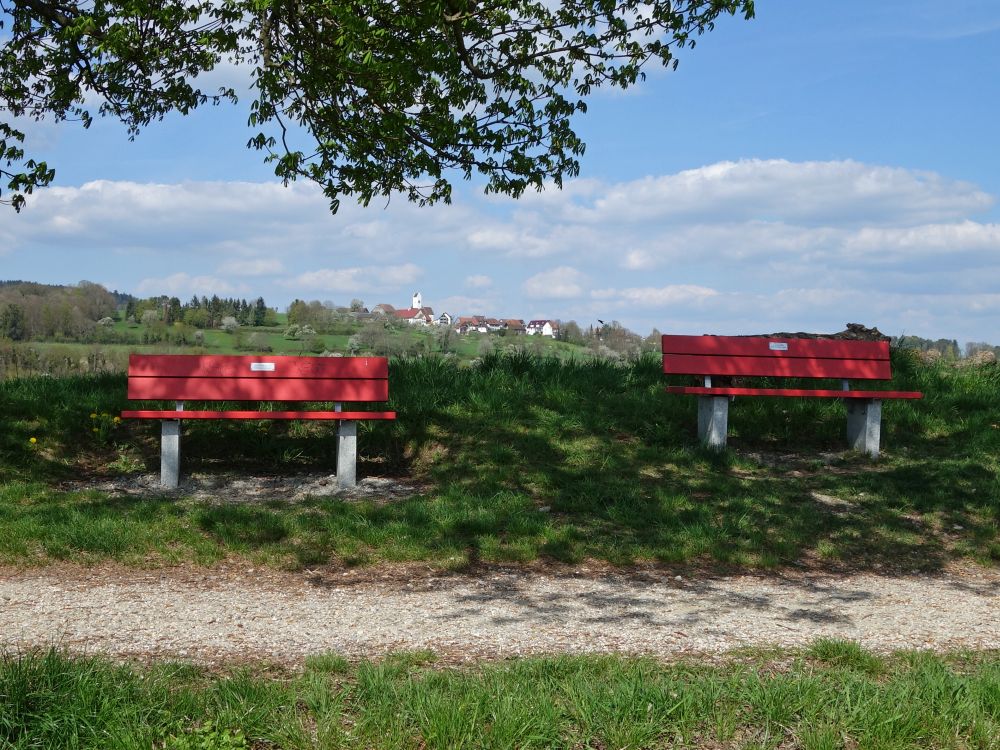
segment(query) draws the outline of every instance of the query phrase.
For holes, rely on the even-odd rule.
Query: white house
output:
[[[524,332],[528,335],[541,335],[554,338],[558,333],[559,328],[557,321],[547,320],[533,320],[528,322]]]

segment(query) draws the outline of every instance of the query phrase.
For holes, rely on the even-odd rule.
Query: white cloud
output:
[[[97,180],[75,187],[57,187],[35,192],[24,211],[15,218],[14,249],[28,245],[55,245],[71,241],[76,247],[98,247],[106,251],[191,251],[214,256],[218,263],[242,256],[287,259],[319,252],[351,260],[384,261],[418,249],[439,246],[445,236],[451,242],[471,223],[468,210],[451,205],[427,212],[409,204],[394,206],[391,217],[347,202],[336,216],[330,214],[327,200],[315,185],[297,182],[285,187],[279,183],[227,182],[190,182],[166,184]]]
[[[379,281],[386,285],[395,286],[409,284],[417,281],[423,274],[423,270],[418,266],[412,263],[400,265],[375,268]]]
[[[238,64],[230,60],[222,60],[212,70],[202,74],[196,79],[196,85],[207,94],[211,95],[216,93],[220,88],[229,87],[233,88],[237,94],[241,98],[251,93],[251,88],[253,81],[253,66],[246,64]]]
[[[804,267],[820,262],[864,266],[905,265],[921,260],[951,261],[962,256],[1000,253],[1000,225],[967,220],[962,222],[913,225],[909,226],[849,228],[833,227],[806,227],[777,222],[754,221],[741,223],[695,224],[666,229],[660,234],[653,230],[635,244],[643,245],[621,253],[618,263],[622,269],[644,271],[677,264],[692,264],[711,260],[733,264],[788,263],[799,263]]]
[[[256,259],[233,259],[222,264],[217,268],[217,273],[241,276],[275,276],[284,272],[284,265],[280,260],[271,258],[258,258]]]
[[[421,268],[411,263],[401,265],[357,267],[334,269],[319,269],[303,273],[292,279],[287,279],[282,282],[285,287],[330,292],[339,292],[354,293],[387,289],[411,284],[417,281],[423,273]]]
[[[860,254],[872,252],[889,252],[899,258],[912,257],[917,254],[948,254],[985,250],[995,252],[1000,251],[1000,224],[983,224],[967,220],[949,224],[929,224],[910,227],[862,228],[844,240],[843,247],[849,254]]]
[[[464,282],[467,287],[479,289],[489,288],[493,283],[492,278],[486,275],[480,274],[472,275],[466,277]]]
[[[331,221],[320,191],[296,185],[285,188],[279,184],[235,182],[202,182],[163,184],[97,180],[75,187],[56,187],[37,192],[17,220],[23,229],[18,242],[57,243],[71,240],[78,246],[97,245],[103,249],[132,251],[136,249],[170,250],[183,249],[226,255],[236,252],[261,256],[276,255],[310,234],[314,243]]]
[[[645,222],[670,218],[700,221],[706,216],[723,217],[728,221],[771,220],[778,218],[810,224],[825,223],[856,225],[887,220],[920,222],[954,220],[993,207],[994,198],[969,183],[947,179],[935,173],[866,164],[853,161],[797,162],[752,159],[735,162],[722,162],[673,174],[618,183],[588,194],[589,201],[575,201],[571,197],[547,209],[561,211],[561,218],[592,223],[608,221]],[[529,207],[533,198],[527,195],[525,202]]]
[[[212,276],[204,275],[192,276],[182,271],[163,278],[143,278],[136,286],[137,295],[152,296],[167,295],[185,298],[193,294],[204,295],[234,295],[246,293],[247,289],[243,284],[235,285],[224,279]]]
[[[646,250],[640,250],[636,249],[626,253],[621,263],[622,267],[631,270],[641,270],[650,268],[656,266],[656,259],[654,255]]]
[[[371,221],[367,222],[361,222],[349,224],[343,231],[344,236],[362,239],[370,239],[374,238],[384,231],[385,227],[384,223],[379,221]]]
[[[660,307],[701,302],[719,295],[717,290],[703,286],[693,285],[671,285],[663,287],[639,287],[619,289],[610,288],[594,290],[590,295],[596,300],[610,300],[621,305],[637,305],[643,307]]]
[[[470,232],[467,237],[468,244],[475,249],[486,251],[501,251],[511,256],[534,257],[541,257],[551,254],[553,250],[552,239],[539,237],[533,230],[528,228],[520,229],[508,226],[489,226]]]
[[[499,315],[504,312],[497,310],[497,300],[492,297],[479,297],[460,295],[451,295],[439,300],[433,307],[438,312],[448,312],[454,315],[492,314]]]
[[[535,275],[527,279],[522,285],[522,289],[526,297],[533,299],[566,299],[578,297],[584,294],[583,286],[586,282],[586,277],[579,271],[569,266],[562,266]]]
[[[927,258],[1000,248],[995,224],[975,222],[969,216],[992,208],[995,198],[970,184],[931,173],[845,161],[795,163],[782,160],[751,160],[721,163],[679,173],[612,184],[589,180],[579,190],[573,181],[567,190],[526,195],[512,212],[514,220],[500,230],[489,230],[489,249],[514,257],[538,257],[563,253],[574,256],[575,265],[613,263],[627,271],[647,271],[673,264],[693,266],[712,261],[761,265],[775,259],[800,260],[801,270],[816,262],[869,264],[906,263],[918,254]]]
[[[2,226],[0,226],[0,256],[10,254],[14,252],[14,233]],[[11,210],[8,208],[0,205],[0,210]]]

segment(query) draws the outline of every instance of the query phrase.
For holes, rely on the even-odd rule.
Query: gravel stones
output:
[[[669,658],[688,653],[713,654],[744,646],[801,646],[821,637],[850,639],[876,651],[906,648],[1000,648],[1000,571],[970,570],[934,576],[833,575],[692,577],[652,572],[633,574],[544,573],[520,570],[482,570],[473,575],[432,572],[358,573],[349,571],[287,573],[253,568],[135,570],[113,567],[95,569],[67,568],[0,572],[0,649],[57,645],[77,651],[106,653],[115,657],[174,657],[205,662],[260,660],[297,665],[309,654],[334,651],[349,657],[377,657],[397,650],[432,649],[449,661],[542,654],[586,652],[640,654]]]

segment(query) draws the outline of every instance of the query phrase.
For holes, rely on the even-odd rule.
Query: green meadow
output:
[[[158,471],[158,423],[115,421],[126,404],[124,375],[20,378],[0,381],[0,563],[36,566],[60,559],[89,563],[108,559],[143,566],[184,562],[208,565],[230,556],[284,568],[419,561],[450,569],[481,563],[577,563],[590,558],[614,565],[659,564],[751,569],[815,566],[837,569],[939,570],[955,561],[992,566],[1000,556],[1000,367],[922,363],[907,351],[893,352],[894,381],[884,387],[925,392],[921,401],[887,401],[883,410],[883,456],[877,463],[844,449],[845,411],[837,400],[741,398],[730,409],[730,449],[719,455],[697,447],[695,398],[666,394],[658,357],[624,363],[539,358],[525,353],[487,355],[473,368],[437,356],[394,359],[390,366],[390,406],[400,414],[396,422],[361,423],[359,476],[387,476],[419,486],[417,496],[393,503],[349,502],[323,495],[292,504],[271,500],[238,505],[196,501],[182,495],[125,499],[87,488],[87,480]],[[334,473],[334,428],[327,423],[190,422],[185,425],[183,472],[214,475]]]

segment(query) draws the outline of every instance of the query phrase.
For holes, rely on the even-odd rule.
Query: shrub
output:
[[[316,331],[309,325],[292,324],[287,327],[282,335],[287,339],[292,340],[298,340],[316,335]]]
[[[249,348],[255,351],[262,352],[271,352],[272,348],[268,343],[266,335],[259,333],[254,333],[249,337],[248,344]]]

